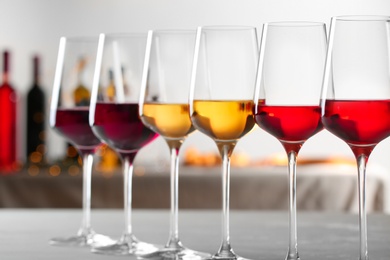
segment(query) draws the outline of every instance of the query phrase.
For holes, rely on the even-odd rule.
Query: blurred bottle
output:
[[[7,51],[3,51],[3,64],[2,83],[0,87],[0,125],[1,123],[0,132],[0,171],[4,173],[15,171],[18,167],[16,159],[16,103],[17,97],[16,92],[12,86],[9,82],[9,67],[10,53]]]
[[[109,82],[107,87],[106,88],[106,94],[108,101],[114,101],[115,95],[116,93],[115,88],[113,75],[113,71],[111,70],[109,70]]]
[[[30,89],[27,95],[27,153],[27,159],[29,163],[38,164],[45,164],[45,154],[46,150],[45,143],[45,94],[41,87],[40,82],[40,61],[38,55],[33,58],[33,81]]]
[[[122,66],[121,68],[122,76],[124,91],[125,95],[127,96],[131,94],[130,91],[130,89],[127,83],[125,74],[126,72],[125,73],[125,68]]]
[[[115,85],[114,78],[113,70],[111,68],[109,71],[109,82],[107,87],[106,88],[106,96],[109,102],[110,101],[114,101],[116,93],[116,89]],[[125,71],[124,67],[121,67],[122,78],[123,90],[124,88],[124,93],[127,97],[129,94],[129,88],[126,81],[125,75]]]
[[[107,145],[106,144],[102,144],[99,148],[96,154],[99,158],[99,161],[97,165],[97,170],[102,172],[105,176],[109,177],[113,172],[120,164],[120,160],[118,156],[114,150]],[[110,102],[114,101],[116,93],[113,75],[113,71],[109,69],[109,80],[108,84],[105,89],[106,97],[107,97],[107,101]]]
[[[83,82],[83,77],[85,66],[87,65],[87,61],[84,57],[80,57],[77,64],[76,69],[78,81],[77,85],[73,93],[74,97],[74,101],[76,106],[89,106],[90,102],[90,92],[88,88],[86,88]]]
[[[86,64],[87,66],[87,62],[86,57],[80,56],[75,67],[75,71],[77,75],[77,83],[73,92],[73,99],[76,106],[89,106],[90,102],[90,92],[88,88],[84,85],[83,80],[84,72]],[[79,158],[79,154],[77,149],[71,144],[67,142],[67,147],[66,156],[63,162],[65,166],[71,166],[75,164],[81,165],[81,161]]]

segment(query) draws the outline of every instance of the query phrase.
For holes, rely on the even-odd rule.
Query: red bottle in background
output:
[[[17,169],[16,156],[16,93],[9,82],[9,63],[10,55],[8,51],[4,51],[3,56],[3,64],[2,83],[0,86],[0,173],[5,174],[12,172]]]

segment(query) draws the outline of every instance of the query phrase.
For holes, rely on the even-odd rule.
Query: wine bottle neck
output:
[[[8,51],[4,51],[3,56],[3,72],[2,77],[3,85],[8,85],[9,81],[9,53]]]
[[[3,72],[2,79],[3,86],[8,85],[9,85],[9,76],[8,72]]]
[[[39,75],[40,70],[39,65],[40,65],[39,62],[39,58],[38,56],[34,56],[33,61],[33,80],[34,86],[38,86],[39,84]]]

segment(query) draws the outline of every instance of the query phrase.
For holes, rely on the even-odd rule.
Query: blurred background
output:
[[[46,0],[0,0],[0,21],[0,51],[8,50],[10,54],[10,81],[17,93],[17,159],[19,163],[15,171],[19,177],[9,177],[0,189],[1,205],[5,207],[44,207],[49,206],[68,207],[81,205],[77,189],[61,202],[57,200],[46,204],[22,201],[6,191],[20,192],[33,186],[24,179],[34,177],[39,178],[54,190],[53,181],[44,179],[46,175],[61,178],[61,164],[69,156],[68,146],[64,139],[48,127],[48,120],[45,121],[44,155],[47,172],[43,173],[38,170],[27,171],[32,159],[27,155],[26,136],[27,132],[26,103],[27,95],[33,83],[33,55],[40,56],[40,85],[45,95],[45,118],[47,118],[60,36],[96,36],[100,33],[127,32],[145,32],[151,29],[192,29],[204,25],[249,25],[257,27],[260,36],[263,22],[295,20],[324,22],[329,26],[331,16],[343,15],[366,14],[389,15],[390,9],[390,0],[273,0],[246,0],[242,1],[226,0],[75,0],[60,1]],[[260,186],[252,187],[253,191],[269,187],[269,183],[282,183],[287,186],[284,150],[277,140],[257,127],[240,141],[235,150],[234,167],[238,173],[237,180],[248,178],[236,190],[232,187],[232,207],[245,208],[238,192],[248,188],[255,176],[272,174],[281,178],[267,181],[258,180]],[[354,181],[356,176],[352,153],[347,145],[326,131],[322,131],[306,142],[300,153],[302,169],[298,168],[298,179],[301,171],[307,172],[308,178],[315,176],[314,172],[348,173],[349,178],[345,183],[336,179],[328,179],[328,184],[324,190],[330,200],[328,186],[334,189],[357,193]],[[215,185],[207,188],[216,192],[202,199],[193,195],[183,195],[181,205],[187,207],[215,207],[219,202],[206,204],[205,200],[214,196],[220,196],[218,158],[217,150],[214,141],[196,132],[187,139],[182,148],[183,175],[189,178],[182,181],[194,184],[205,171],[192,170],[197,165],[202,169],[210,169],[209,176],[215,176]],[[137,179],[134,184],[140,191],[153,181],[169,190],[168,176],[169,154],[167,146],[161,138],[140,151],[135,162]],[[373,181],[374,191],[369,197],[373,202],[372,210],[389,210],[390,140],[386,139],[378,145],[372,154],[368,166],[368,175],[380,176]],[[92,187],[105,200],[101,203],[93,199],[93,205],[97,207],[120,207],[121,194],[110,194],[110,187],[107,180],[118,172],[118,163],[115,158],[102,155],[103,150],[95,163],[103,168],[98,169],[104,181]],[[151,196],[139,192],[134,201],[136,207],[165,207],[169,206],[168,195],[155,194]],[[269,195],[264,191],[264,197],[278,197],[282,203],[270,199],[264,200],[264,208],[283,209],[288,204],[284,186],[279,189],[284,194]],[[313,199],[301,207],[307,209],[324,209],[327,202],[322,202],[308,191],[304,197]],[[321,170],[313,164],[327,165],[330,158],[342,159],[347,167],[341,170],[333,165]],[[357,204],[348,192],[348,206],[344,204],[332,209],[357,211]],[[43,190],[37,186],[36,192],[19,196],[36,200],[47,200],[47,194],[41,193],[42,199],[37,194]],[[259,202],[261,196],[249,192],[244,200],[253,197],[255,202],[247,207],[263,207]],[[323,179],[311,179],[307,186],[314,190],[319,190],[313,183]],[[206,180],[193,188],[197,192],[211,180]],[[149,170],[160,177],[151,175],[149,182],[145,181]],[[79,171],[75,168],[68,175],[77,176]],[[48,170],[54,164],[59,164],[60,169]],[[236,174],[233,168],[232,177],[232,186]],[[200,205],[191,204],[197,197]],[[155,201],[161,197],[165,198],[160,204]],[[121,188],[121,182],[118,178],[116,185]],[[79,177],[75,185],[80,188]],[[62,196],[58,190],[55,196]],[[184,202],[186,196],[191,202]],[[235,195],[238,201],[234,205]],[[334,195],[337,201],[339,195]]]

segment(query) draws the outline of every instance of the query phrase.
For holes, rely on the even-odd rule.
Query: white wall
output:
[[[43,60],[43,84],[48,96],[50,95],[54,72],[59,38],[63,36],[80,35],[97,35],[102,32],[140,32],[152,29],[195,28],[201,25],[251,25],[261,29],[262,23],[268,21],[291,20],[312,20],[325,22],[329,26],[330,16],[352,14],[390,14],[390,0],[240,0],[78,0],[0,0],[0,49],[9,48],[12,52],[12,80],[21,97],[20,129],[24,129],[24,97],[32,79],[31,66],[31,57],[33,53],[39,53]],[[241,140],[236,149],[244,152],[255,158],[261,158],[274,153],[283,153],[282,146],[272,137],[260,129],[256,129]],[[340,154],[352,157],[352,153],[344,143],[325,131],[323,131],[308,141],[301,150],[301,156]],[[163,141],[159,140],[140,152],[138,160],[154,162],[168,158],[168,150]],[[371,157],[371,163],[379,163],[390,169],[390,140],[384,140],[374,151]],[[199,133],[195,133],[186,140],[183,148],[194,145],[203,150],[216,150],[214,143],[209,139]],[[63,141],[56,133],[50,131],[49,140],[50,154],[53,159],[60,154],[63,150],[58,143]],[[20,157],[24,156],[24,133],[20,131]]]

